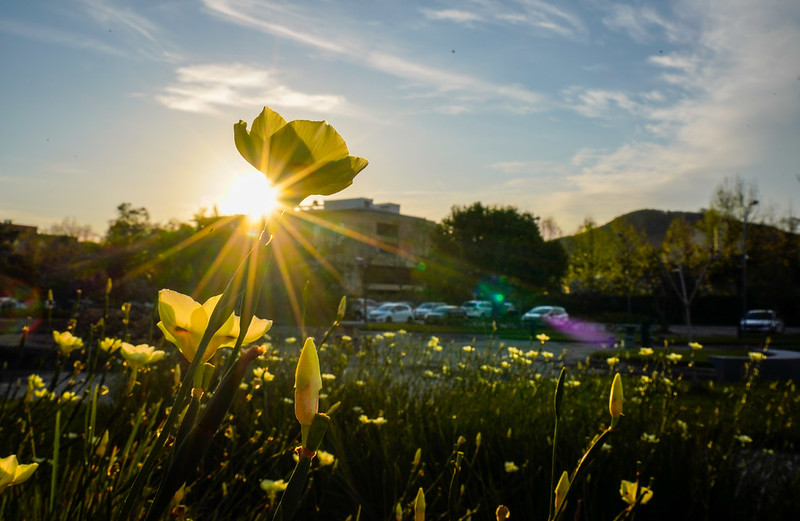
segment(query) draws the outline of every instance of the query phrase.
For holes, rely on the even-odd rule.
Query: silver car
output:
[[[413,312],[409,304],[388,302],[381,305],[368,313],[369,320],[375,322],[388,322],[386,323],[397,322],[404,323],[409,322],[413,322]]]
[[[521,316],[522,325],[530,327],[540,325],[557,325],[562,324],[569,319],[569,315],[563,307],[555,306],[536,306]]]

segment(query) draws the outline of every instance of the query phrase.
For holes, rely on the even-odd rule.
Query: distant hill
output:
[[[632,225],[635,229],[646,236],[648,240],[653,246],[657,247],[661,245],[668,229],[673,220],[678,219],[684,219],[692,226],[703,219],[703,213],[699,212],[669,211],[650,209],[644,209],[631,212],[617,217],[602,226],[598,226],[598,229],[609,229],[616,221],[626,221]],[[573,237],[581,234],[576,234],[571,236],[566,236],[559,239],[569,252]]]

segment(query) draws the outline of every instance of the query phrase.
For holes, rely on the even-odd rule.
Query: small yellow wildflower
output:
[[[504,466],[505,472],[510,473],[516,472],[519,471],[519,467],[512,461],[506,461],[505,463],[504,461]]]
[[[289,484],[282,479],[276,480],[265,479],[260,482],[260,487],[267,493],[271,503],[275,501],[275,498],[278,492],[283,492]]]
[[[620,359],[617,357],[610,357],[605,360],[612,369],[615,365],[619,363]]]
[[[648,487],[640,486],[638,482],[633,482],[622,480],[620,487],[620,493],[623,501],[630,505],[634,505],[639,497],[641,496],[639,503],[642,504],[649,502],[653,495],[653,491]]]
[[[747,435],[742,434],[740,435],[735,436],[736,440],[743,444],[751,443],[753,441],[752,438]]]
[[[140,369],[146,365],[156,362],[162,359],[165,355],[164,351],[158,350],[154,347],[146,344],[133,345],[124,341],[120,348],[121,354],[131,368],[136,369]]]
[[[748,355],[751,361],[756,362],[762,361],[766,359],[767,357],[764,353],[760,352],[749,352]]]
[[[547,335],[543,333],[541,333],[536,335],[536,338],[543,344],[550,340],[550,337]]]
[[[696,342],[691,342],[687,345],[693,350],[698,350],[703,348],[703,347],[700,343]]]
[[[68,355],[72,352],[83,347],[83,340],[75,336],[69,331],[59,332],[54,330],[52,333],[54,340],[63,354]]]
[[[649,356],[653,354],[654,352],[652,348],[646,347],[641,347],[639,350],[639,355],[642,356]]]
[[[658,438],[653,434],[643,433],[641,436],[641,440],[649,443],[656,444],[660,442],[660,439]]]
[[[110,354],[112,354],[121,348],[122,340],[120,339],[107,337],[99,342],[99,347],[104,351]]]

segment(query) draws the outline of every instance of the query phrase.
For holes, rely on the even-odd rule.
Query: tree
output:
[[[91,239],[94,234],[91,225],[79,225],[75,217],[65,217],[60,224],[54,224],[49,228],[48,233],[52,235],[60,235],[74,238],[79,241],[85,241]]]
[[[439,295],[446,298],[467,297],[473,295],[483,298],[494,297],[499,300],[521,291],[548,291],[558,288],[560,280],[566,269],[566,255],[561,245],[555,241],[546,242],[541,236],[536,217],[527,212],[521,212],[513,207],[488,207],[476,202],[469,206],[453,206],[450,214],[437,225],[433,233],[432,242],[434,258],[428,271],[428,282],[439,289]]]
[[[570,239],[569,259],[567,271],[564,280],[571,294],[582,294],[597,295],[608,290],[610,265],[614,262],[612,251],[608,246],[611,241],[611,235],[608,230],[597,227],[595,223],[591,218],[587,218],[574,236]]]
[[[704,286],[704,279],[715,257],[713,230],[703,226],[703,222],[696,228],[691,226],[684,219],[676,219],[671,223],[661,248],[660,256],[666,281],[678,297],[683,306],[685,323],[688,331],[688,339],[692,342],[692,331],[691,308],[694,299]]]

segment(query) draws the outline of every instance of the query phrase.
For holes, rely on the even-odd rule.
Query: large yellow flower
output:
[[[241,120],[234,125],[234,138],[237,149],[246,160],[264,174],[276,189],[280,200],[291,205],[298,204],[309,195],[329,195],[337,193],[352,184],[353,178],[369,163],[366,159],[349,155],[349,151],[344,140],[334,128],[325,121],[296,120],[288,123],[282,116],[265,106],[260,115],[254,120],[250,131],[247,130],[247,123]]]
[[[189,296],[167,289],[162,289],[159,293],[158,309],[160,321],[157,325],[163,332],[167,340],[175,345],[188,361],[192,361],[209,322],[210,316],[222,295],[213,296],[201,305]],[[202,363],[207,362],[220,347],[233,347],[240,332],[240,319],[232,313],[214,336],[203,354]],[[253,317],[244,339],[244,344],[248,344],[260,339],[272,325],[272,321]]]
[[[5,458],[0,458],[0,493],[4,491],[7,487],[21,483],[29,479],[38,466],[38,463],[24,464],[19,464],[16,455],[13,454]]]

